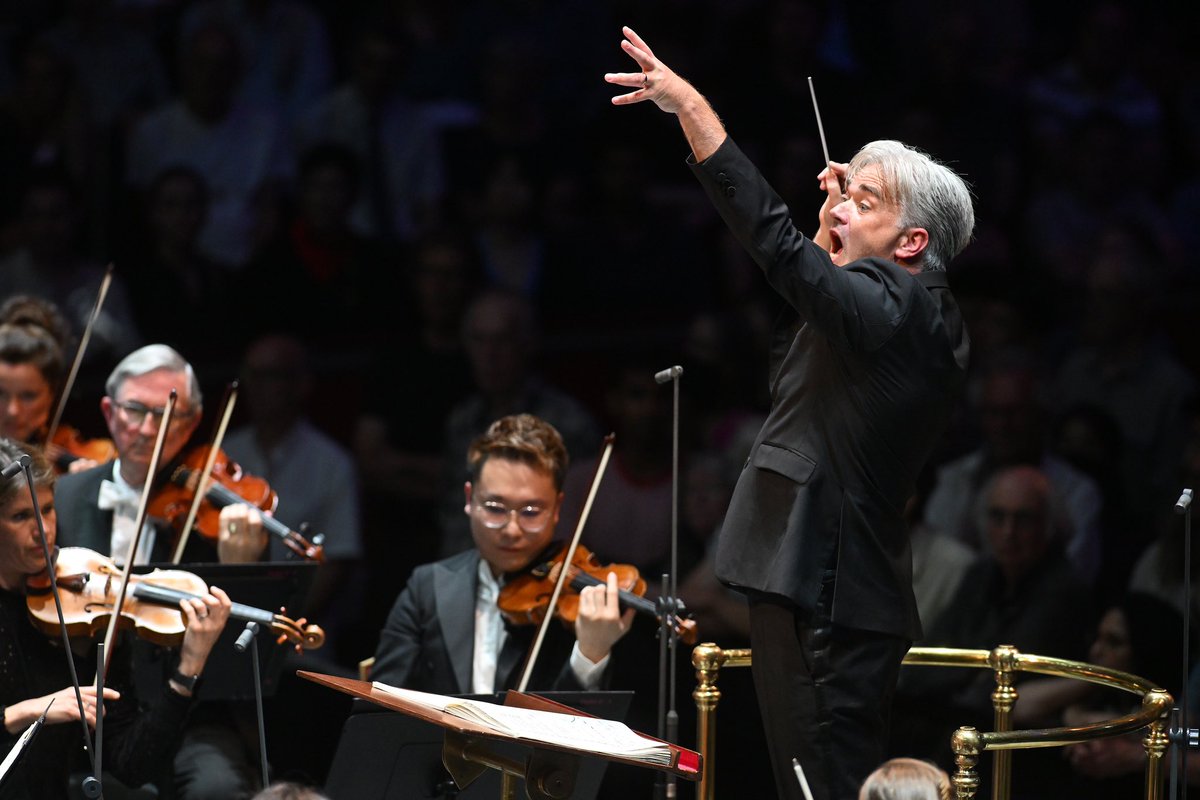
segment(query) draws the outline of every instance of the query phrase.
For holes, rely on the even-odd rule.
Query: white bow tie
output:
[[[121,484],[108,480],[101,480],[97,504],[101,510],[112,510],[118,514],[124,512],[132,516],[136,516],[136,511],[140,504],[140,497],[138,493],[126,484]]]

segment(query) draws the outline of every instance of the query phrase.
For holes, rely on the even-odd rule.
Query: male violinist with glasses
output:
[[[164,344],[153,344],[137,349],[121,360],[109,375],[100,407],[118,454],[115,460],[60,479],[56,493],[61,545],[82,546],[124,562],[136,528],[138,511],[159,429],[172,390],[176,391],[176,403],[160,456],[160,475],[184,450],[200,422],[203,408],[201,389],[193,368],[178,352]],[[177,800],[221,800],[250,793],[255,783],[254,744],[234,728],[230,718],[244,708],[220,702],[202,703],[191,715],[183,742],[174,762],[174,787]],[[258,510],[233,503],[220,511],[219,540],[215,543],[192,534],[182,557],[183,563],[241,563],[258,561],[269,543]],[[133,564],[171,561],[175,543],[172,529],[160,521],[146,519]],[[178,679],[193,685],[200,676],[186,672],[181,662]]]
[[[519,682],[525,656],[535,633],[535,625],[514,626],[503,618],[496,602],[508,576],[534,564],[550,544],[558,521],[568,457],[562,438],[554,427],[533,415],[519,414],[498,419],[470,447],[466,456],[470,479],[465,484],[465,513],[469,516],[474,548],[415,570],[396,602],[381,634],[370,679],[400,687],[443,694],[489,693],[513,687]],[[616,577],[610,574],[606,583],[580,590],[579,612],[572,632],[556,621],[551,623],[529,683],[531,688],[570,690],[595,689],[602,683],[613,645],[628,631],[634,611],[620,611]]]

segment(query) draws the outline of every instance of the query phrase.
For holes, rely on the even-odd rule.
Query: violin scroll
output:
[[[306,619],[293,620],[285,616],[286,609],[281,608],[280,613],[273,615],[273,619],[270,625],[271,629],[278,634],[276,644],[290,642],[297,653],[307,650],[317,649],[324,645],[325,634],[322,628],[315,624],[308,623]]]

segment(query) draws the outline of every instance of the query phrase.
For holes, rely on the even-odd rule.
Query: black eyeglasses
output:
[[[148,416],[154,417],[156,424],[160,424],[166,412],[165,407],[152,408],[136,401],[125,401],[121,402],[113,400],[113,404],[118,410],[126,423],[134,427],[140,427]],[[175,410],[176,419],[186,419],[191,417],[194,412],[190,410]]]

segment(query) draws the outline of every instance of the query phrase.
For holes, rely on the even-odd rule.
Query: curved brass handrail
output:
[[[1144,742],[1147,753],[1145,800],[1160,800],[1162,792],[1162,760],[1168,746],[1166,716],[1174,702],[1170,694],[1139,676],[1078,661],[1021,653],[1009,644],[991,650],[919,647],[911,648],[903,662],[909,665],[992,669],[996,676],[997,688],[992,694],[996,731],[980,732],[969,726],[960,727],[951,738],[957,769],[952,778],[957,800],[971,800],[980,788],[976,767],[980,753],[994,750],[993,798],[999,800],[1010,798],[1011,750],[1061,746],[1148,729]],[[1127,715],[1082,726],[1009,731],[1010,713],[1019,696],[1012,677],[1018,671],[1082,680],[1142,696],[1142,710]],[[692,659],[699,683],[693,693],[698,715],[698,747],[704,756],[703,772],[697,796],[702,800],[713,800],[715,788],[712,780],[715,761],[715,711],[721,696],[716,684],[721,667],[750,666],[753,653],[748,649],[724,650],[713,643],[704,643],[693,649]]]

